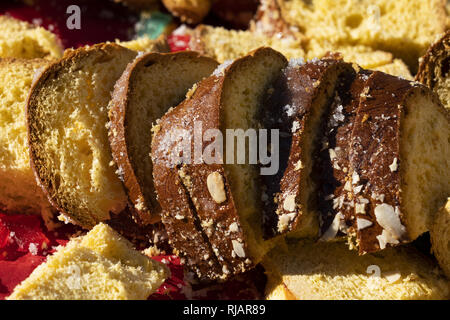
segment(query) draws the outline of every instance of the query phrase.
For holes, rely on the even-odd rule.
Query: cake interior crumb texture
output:
[[[0,208],[8,212],[29,213],[39,213],[50,205],[41,189],[36,183],[35,177],[31,169],[28,149],[25,113],[26,101],[35,73],[49,64],[48,60],[40,59],[26,59],[0,58]]]
[[[417,0],[413,1],[361,0],[278,0],[282,14],[288,23],[298,27],[300,32],[310,39],[326,40],[337,44],[358,45],[365,45],[378,50],[393,52],[395,57],[403,59],[413,72],[417,72],[417,61],[425,52],[437,34],[444,33],[446,26],[445,0]]]
[[[434,216],[438,209],[443,206],[450,192],[450,128],[448,115],[436,97],[431,97],[431,91],[415,90],[407,99],[401,121],[400,154],[400,174],[402,178],[402,211],[407,213],[407,219],[406,223],[410,239],[415,239],[424,232],[430,230]]]
[[[28,23],[6,16],[0,16],[0,57],[6,57],[25,58],[29,59],[34,58],[61,58],[63,51],[63,49],[57,36],[49,31],[41,27],[34,26]]]
[[[135,250],[129,242],[105,224],[100,223],[84,236],[72,239],[65,247],[60,247],[53,255],[48,257],[46,262],[37,267],[30,276],[15,288],[8,300],[144,300],[159,288],[170,273],[166,266],[149,258]]]
[[[439,270],[437,265],[414,248],[407,246],[387,249],[375,254],[367,254],[359,257],[356,251],[349,250],[344,242],[323,242],[315,243],[305,241],[289,245],[287,251],[280,249],[272,250],[262,264],[269,270],[268,277],[270,286],[265,290],[269,297],[278,299],[281,290],[280,286],[286,286],[282,295],[301,300],[310,299],[317,300],[417,300],[448,299],[450,291],[448,281]]]

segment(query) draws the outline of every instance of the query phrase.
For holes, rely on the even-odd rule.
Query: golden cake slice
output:
[[[7,299],[11,300],[143,300],[156,291],[169,275],[169,270],[162,264],[150,259],[133,248],[131,243],[122,237],[107,225],[100,223],[84,236],[72,239],[65,247],[59,247],[55,254],[48,257],[47,261],[36,268],[29,277],[19,284]]]
[[[27,116],[28,137],[32,167],[41,186],[51,202],[66,219],[87,229],[91,228],[99,222],[109,219],[111,213],[120,213],[127,206],[127,197],[121,181],[117,178],[108,140],[108,106],[115,82],[138,53],[113,43],[103,43],[66,51],[64,57],[49,66],[38,76],[31,89],[27,104]]]

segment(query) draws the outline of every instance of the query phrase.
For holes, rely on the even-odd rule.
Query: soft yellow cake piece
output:
[[[25,112],[27,96],[35,73],[49,64],[49,60],[39,59],[26,59],[0,58],[0,209],[11,212],[30,213],[39,213],[50,208],[50,204],[40,188],[36,183],[35,177],[31,169],[27,141],[27,134]]]
[[[269,278],[269,285],[266,290],[267,298],[278,299],[290,294],[299,300],[310,299],[317,300],[326,299],[338,300],[357,299],[392,300],[415,299],[447,299],[449,295],[449,283],[435,264],[412,247],[400,247],[387,249],[375,254],[367,254],[359,257],[357,251],[349,250],[345,243],[339,242],[320,242],[315,244],[308,242],[302,242],[288,246],[288,252],[278,248],[271,251],[263,263]]]
[[[60,58],[63,53],[63,48],[55,34],[52,33],[41,27],[34,26],[28,23],[6,16],[0,16],[0,57],[33,58]]]
[[[301,41],[291,38],[287,38],[281,39],[277,37],[268,37],[262,34],[245,31],[228,30],[221,27],[215,27],[203,25],[196,28],[190,44],[191,49],[198,51],[215,59],[221,63],[241,57],[253,50],[263,46],[271,47],[284,55],[287,59],[294,58],[301,58],[305,57],[305,53],[302,47]]]
[[[394,53],[395,57],[400,58],[415,72],[418,65],[418,58],[424,54],[436,35],[445,31],[447,20],[445,5],[445,0],[401,0],[397,1],[383,0],[278,0],[283,17],[287,22],[298,27],[305,36],[311,39],[327,40],[334,43],[351,45],[360,44],[366,45],[378,50],[388,51]]]
[[[160,263],[150,259],[134,249],[131,243],[125,239],[104,223],[100,223],[84,236],[73,239],[64,247],[60,247],[53,255],[48,257],[47,261],[36,268],[27,279],[17,286],[8,298],[10,300],[23,300],[27,299],[38,300],[143,300],[155,292],[170,274],[166,266]]]
[[[268,281],[266,285],[266,300],[297,300],[297,298],[287,289],[286,285],[283,284],[282,281],[281,277],[272,276],[268,278]]]

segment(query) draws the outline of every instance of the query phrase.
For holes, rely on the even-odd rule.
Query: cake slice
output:
[[[115,82],[119,78],[129,62],[136,56],[135,52],[115,44],[100,44],[91,46],[68,51],[62,59],[52,64],[38,76],[31,89],[27,105],[27,124],[31,163],[38,181],[51,202],[66,219],[85,228],[91,228],[101,221],[108,220],[111,212],[117,213],[124,209],[127,203],[127,197],[122,184],[116,174],[109,146],[106,126],[108,122],[108,105]]]
[[[116,84],[110,104],[109,117],[111,121],[109,128],[109,137],[113,157],[119,168],[118,172],[124,183],[128,196],[136,210],[138,222],[145,225],[159,220],[161,208],[156,198],[152,175],[152,163],[149,155],[152,137],[152,124],[157,131],[157,121],[172,107],[176,106],[184,99],[187,92],[195,83],[210,75],[217,66],[217,62],[210,58],[200,56],[197,52],[180,52],[171,54],[165,54],[151,53],[140,56],[130,63]]]
[[[26,59],[0,58],[0,139],[0,210],[12,213],[38,214],[50,210],[51,206],[45,195],[37,184],[35,177],[30,165],[27,140],[26,111],[26,101],[34,76],[41,68],[45,68],[50,62],[44,59]]]
[[[432,250],[439,264],[447,276],[450,280],[450,198],[448,198],[446,204],[436,213],[432,227],[430,231],[430,234],[432,246]]]
[[[269,194],[265,212],[266,237],[270,237],[288,232],[288,237],[319,237],[319,202],[318,193],[320,185],[320,176],[313,168],[321,150],[321,142],[324,131],[324,125],[331,110],[332,103],[339,85],[349,77],[353,77],[355,72],[351,65],[340,60],[330,59],[316,60],[304,63],[292,60],[274,86],[273,92],[266,102],[267,121],[276,127],[280,122],[278,118],[281,112],[284,122],[281,129],[282,137],[287,137],[288,151],[281,150],[281,153],[287,152],[290,156],[281,163],[282,175],[279,179],[271,179],[267,182]],[[270,204],[274,200],[274,211]]]
[[[7,300],[144,300],[154,293],[171,273],[166,266],[145,256],[134,249],[131,243],[126,240],[105,224],[100,223],[85,235],[71,240],[65,247],[59,247],[55,253],[47,258],[47,261],[36,268],[31,275],[15,288]]]
[[[29,59],[34,58],[45,58],[52,59],[61,57],[63,53],[63,47],[56,35],[44,29],[5,15],[0,15],[0,27],[1,31],[0,36],[0,57],[4,57],[25,58]]]
[[[450,37],[450,29],[445,34],[440,37],[428,50],[424,57],[422,57],[418,73],[416,76],[416,80],[426,85],[438,94],[444,106],[448,109],[450,109]]]
[[[449,114],[439,101],[438,97],[425,86],[379,72],[374,72],[368,80],[362,93],[351,137],[351,146],[349,175],[354,203],[354,211],[353,226],[356,231],[357,243],[360,253],[372,252],[383,249],[387,246],[411,241],[430,229],[434,215],[450,193],[450,146],[449,141],[450,133]]]
[[[326,300],[448,300],[450,293],[449,283],[433,260],[419,252],[414,247],[408,246],[387,249],[379,253],[360,256],[354,251],[349,250],[344,243],[336,242],[323,242],[313,243],[306,240],[298,243],[289,245],[286,250],[279,248],[272,250],[263,261],[268,277],[267,295],[269,299]]]
[[[186,100],[161,119],[159,129],[152,142],[153,175],[158,196],[163,212],[162,220],[166,227],[172,244],[186,260],[187,265],[196,271],[200,277],[225,279],[235,274],[243,272],[258,263],[272,244],[268,241],[264,241],[262,229],[262,210],[260,168],[259,164],[250,164],[249,158],[239,165],[236,158],[237,145],[234,141],[234,135],[226,134],[227,130],[240,129],[242,133],[248,129],[258,129],[263,127],[260,118],[263,100],[274,81],[279,77],[287,62],[281,54],[269,48],[261,48],[235,61],[219,66],[213,74],[194,88]],[[222,149],[212,148],[211,141],[219,144],[225,142],[225,136],[230,137],[226,140],[227,147]],[[197,140],[198,131],[210,134],[208,138]],[[180,138],[184,143],[183,154],[180,154]],[[194,140],[201,144],[196,146]],[[229,144],[233,139],[233,145]]]
[[[323,126],[323,134],[320,142],[322,147],[314,164],[314,171],[319,180],[318,197],[318,207],[320,226],[321,240],[330,241],[345,236],[349,232],[354,216],[354,208],[351,184],[348,174],[350,167],[350,156],[351,150],[350,139],[359,106],[360,97],[372,72],[359,68],[357,73],[349,73],[344,80],[338,84],[326,122]]]

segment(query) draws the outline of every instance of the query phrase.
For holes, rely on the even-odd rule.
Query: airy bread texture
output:
[[[255,32],[244,31],[227,30],[223,28],[203,25],[198,27],[194,30],[190,44],[191,49],[212,57],[221,63],[229,60],[233,60],[246,54],[252,50],[262,46],[269,46],[285,55],[287,59],[296,58],[302,58],[307,59],[322,58],[330,52],[338,52],[342,54],[345,61],[349,62],[353,62],[364,68],[382,71],[408,79],[412,79],[411,72],[401,59],[394,59],[392,53],[374,49],[368,46],[362,45],[335,44],[325,40],[320,41],[313,39],[306,43],[300,34],[293,32],[288,33],[284,38],[280,38],[278,33],[270,34],[266,35],[256,29]]]
[[[131,243],[117,233],[107,225],[100,223],[84,236],[72,239],[65,247],[59,247],[55,253],[47,258],[47,261],[36,268],[31,275],[15,288],[13,292],[7,299],[12,300],[144,300],[158,289],[161,284],[169,277],[170,272],[166,266],[147,257],[134,249]]]
[[[157,122],[169,109],[179,104],[185,97],[189,89],[197,82],[210,75],[218,65],[216,61],[193,52],[180,52],[171,54],[163,54],[151,53],[137,57],[127,68],[116,84],[110,104],[109,117],[111,121],[109,136],[114,159],[118,166],[129,197],[138,213],[137,219],[144,225],[160,219],[160,206],[156,198],[153,181],[152,171],[153,165],[149,156],[152,137],[151,129],[154,124],[157,131]]]
[[[290,24],[297,27],[308,39],[326,40],[338,44],[354,45],[359,44],[369,46],[377,50],[382,50],[394,53],[395,57],[400,58],[405,61],[412,71],[416,73],[418,57],[422,56],[434,39],[435,35],[444,32],[446,27],[445,0],[392,1],[380,0],[315,0],[311,1],[299,0],[278,0],[283,18]]]
[[[160,128],[154,137],[152,143],[153,172],[155,185],[163,213],[162,221],[166,227],[172,244],[186,260],[186,264],[202,278],[213,279],[224,279],[247,270],[258,263],[273,243],[263,239],[262,220],[261,181],[259,175],[259,165],[249,163],[248,159],[242,164],[237,164],[236,157],[237,143],[234,141],[234,150],[229,144],[224,152],[216,150],[216,161],[209,162],[205,159],[196,157],[192,160],[173,163],[173,152],[178,150],[178,137],[173,136],[174,130],[187,130],[182,135],[192,137],[195,126],[202,125],[203,132],[213,129],[216,133],[219,129],[225,140],[227,129],[240,129],[244,131],[250,128],[259,129],[262,125],[259,120],[263,100],[272,83],[281,73],[287,62],[281,54],[269,48],[261,48],[232,63],[227,63],[218,67],[211,76],[204,80],[189,93],[187,99],[164,116],[160,122]],[[201,141],[203,150],[208,147],[210,141]],[[188,144],[195,153],[193,138]],[[223,164],[228,155],[232,159]]]
[[[439,102],[437,98],[428,91],[423,92],[419,89],[409,97],[405,105],[401,133],[402,139],[400,143],[400,173],[403,177],[403,185],[401,189],[404,201],[403,208],[406,216],[408,231],[410,239],[415,239],[422,233],[430,229],[433,222],[432,217],[445,200],[450,193],[450,116]]]
[[[127,41],[122,41],[116,40],[116,44],[120,45],[131,50],[142,52],[154,52],[165,53],[170,52],[170,47],[165,36],[161,34],[161,36],[153,40],[146,36],[143,36],[133,40]]]
[[[54,34],[41,27],[37,27],[25,22],[6,16],[0,16],[0,57],[6,57],[25,58],[29,59],[34,58],[59,58],[62,56],[63,50],[61,43]]]
[[[294,298],[300,300],[390,300],[415,300],[448,299],[450,292],[449,283],[440,272],[438,266],[411,246],[387,249],[376,254],[368,254],[360,256],[354,251],[349,250],[344,243],[335,242],[331,243],[312,243],[307,241],[289,245],[285,250],[278,248],[271,251],[263,262],[268,277],[267,298],[273,299]]]
[[[10,212],[31,213],[39,213],[44,210],[48,210],[51,206],[43,192],[36,183],[35,177],[30,165],[27,138],[26,113],[26,101],[34,76],[39,69],[44,68],[49,64],[49,60],[39,59],[28,59],[0,58],[0,157],[0,209]]]
[[[439,264],[444,271],[447,277],[450,279],[450,198],[448,198],[447,202],[437,213],[434,219],[434,222],[430,232],[432,246],[432,250]]]
[[[127,199],[122,183],[116,175],[107,135],[108,112],[107,108],[115,82],[120,76],[129,62],[136,56],[135,52],[115,44],[100,44],[93,46],[67,51],[64,57],[44,70],[34,83],[29,96],[27,115],[30,151],[30,156],[36,176],[52,204],[69,220],[86,228],[90,228],[110,217],[110,212],[117,213],[126,207]]]
[[[446,108],[450,110],[450,29],[445,34],[440,37],[428,50],[424,57],[422,57],[418,73],[416,76],[416,80],[430,87],[433,91],[437,93],[441,101]]]
[[[270,47],[282,53],[287,59],[294,58],[304,57],[305,53],[302,48],[301,41],[291,38],[285,39],[281,39],[275,36],[269,37],[262,34],[254,33],[247,31],[226,30],[225,28],[202,25],[196,28],[190,42],[190,48],[201,53],[211,57],[222,63],[228,60],[233,60],[243,56],[251,51],[263,46]]]

